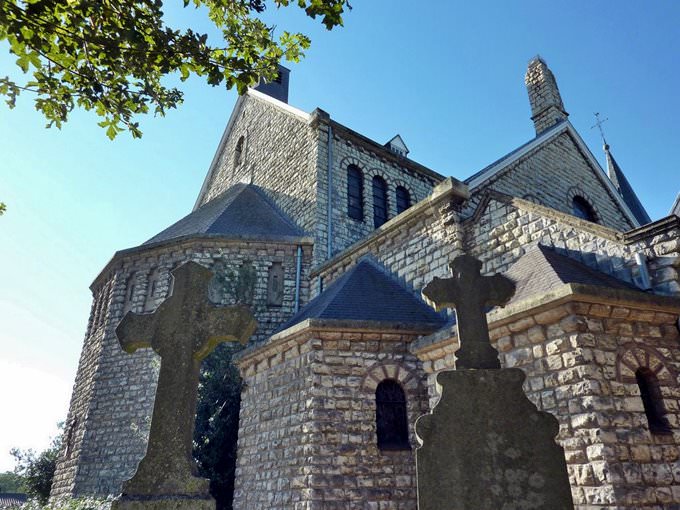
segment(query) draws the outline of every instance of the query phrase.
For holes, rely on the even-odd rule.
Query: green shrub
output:
[[[30,501],[21,506],[21,510],[110,510],[111,504],[113,498],[101,499],[89,497],[87,498],[77,498],[73,499],[69,498],[57,499],[43,505],[36,499]]]

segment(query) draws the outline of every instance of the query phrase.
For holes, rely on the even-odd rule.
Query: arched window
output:
[[[387,379],[379,383],[376,389],[376,424],[378,448],[382,450],[397,450],[410,449],[408,437],[408,424],[405,394],[401,386],[396,380]]]
[[[133,307],[133,300],[135,296],[137,290],[136,283],[137,273],[133,273],[126,281],[126,296],[124,308],[124,313],[132,309]]]
[[[592,207],[586,199],[578,195],[573,197],[572,202],[572,211],[574,215],[582,219],[592,222],[597,222],[597,218],[594,211]]]
[[[635,373],[635,375],[639,388],[651,434],[672,434],[670,425],[666,417],[666,412],[663,401],[663,397],[661,393],[657,377],[649,368],[641,367]]]
[[[396,191],[396,204],[397,214],[399,214],[407,209],[411,206],[411,200],[409,192],[405,187],[401,186],[397,186]]]
[[[348,216],[351,218],[362,221],[363,219],[363,176],[361,170],[355,165],[349,165],[347,171],[347,200]]]
[[[240,136],[237,142],[234,153],[234,167],[236,167],[240,165],[242,159],[244,142],[244,136]]]
[[[372,182],[374,227],[378,228],[387,221],[387,185],[384,179],[379,176],[374,176]]]
[[[268,282],[268,305],[281,306],[283,302],[283,294],[284,272],[281,262],[273,262],[269,269]]]

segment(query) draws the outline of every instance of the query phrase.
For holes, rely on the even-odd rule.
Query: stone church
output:
[[[122,353],[113,330],[127,311],[152,312],[171,290],[171,270],[190,259],[212,269],[223,285],[214,285],[211,298],[218,303],[249,303],[259,323],[258,331],[236,360],[243,379],[234,509],[416,509],[414,449],[419,445],[412,424],[437,401],[436,372],[454,368],[458,343],[454,313],[437,313],[422,301],[419,291],[436,276],[448,277],[448,264],[457,254],[468,253],[483,261],[483,273],[502,273],[516,281],[517,292],[507,306],[488,311],[489,330],[504,367],[520,367],[527,375],[525,391],[538,408],[557,416],[575,504],[578,509],[680,508],[680,219],[676,213],[652,223],[606,144],[606,173],[570,122],[552,71],[538,56],[529,62],[525,79],[536,136],[463,181],[444,176],[410,159],[408,147],[399,134],[383,145],[338,122],[320,108],[308,113],[287,104],[289,73],[283,68],[278,80],[250,90],[237,101],[192,212],[141,245],[116,252],[91,285],[94,298],[66,424],[66,434],[51,494],[55,495],[117,494],[145,452],[144,430],[152,409],[157,375],[153,352]]]

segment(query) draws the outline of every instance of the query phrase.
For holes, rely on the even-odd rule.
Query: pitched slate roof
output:
[[[283,330],[307,319],[328,319],[400,323],[414,325],[428,325],[443,326],[447,320],[431,308],[374,262],[364,258],[304,307],[279,329]]]
[[[304,233],[292,220],[274,206],[258,186],[246,184],[236,184],[221,194],[153,237],[143,244],[146,245],[192,235],[214,235],[226,237],[264,237],[268,239],[275,239],[285,237],[302,237]]]
[[[509,303],[515,303],[531,297],[555,290],[567,283],[574,283],[630,290],[640,290],[633,286],[609,275],[593,269],[582,263],[539,244],[535,248],[531,249],[516,261],[504,275],[516,282],[516,291]]]
[[[614,186],[621,196],[630,210],[641,225],[644,225],[652,221],[625,176],[623,172],[609,150],[609,145],[605,143],[604,147],[607,164],[608,175]]]
[[[670,214],[675,214],[675,215],[680,217],[680,193],[679,193],[671,209]]]

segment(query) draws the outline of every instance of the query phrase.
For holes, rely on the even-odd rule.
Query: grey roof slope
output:
[[[631,290],[640,290],[633,286],[609,275],[593,269],[580,262],[559,253],[545,246],[539,244],[521,257],[505,272],[505,275],[516,282],[516,291],[509,303],[515,303],[531,297],[555,290],[567,283],[573,283]]]
[[[604,147],[607,164],[608,176],[630,210],[638,221],[640,225],[645,225],[652,221],[625,176],[623,172],[609,150],[609,145],[605,143]]]
[[[431,325],[437,327],[445,325],[446,319],[431,308],[384,270],[368,259],[362,259],[318,296],[312,300],[278,330],[281,331],[307,319],[327,319],[400,323],[414,325]]]
[[[670,214],[675,214],[675,215],[680,217],[680,193],[679,193],[671,209]]]
[[[261,237],[272,239],[305,236],[304,232],[287,216],[276,208],[260,188],[249,184],[236,184],[150,239],[143,244],[146,245],[192,235],[214,235],[226,237]]]

